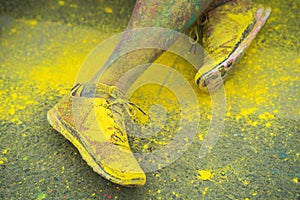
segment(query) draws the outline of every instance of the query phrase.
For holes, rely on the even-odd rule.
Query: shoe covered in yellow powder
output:
[[[72,143],[79,151],[82,157],[93,170],[105,178],[115,183],[125,186],[132,187],[144,185],[146,181],[146,177],[144,172],[131,151],[128,141],[128,138],[124,126],[125,115],[129,113],[133,106],[130,102],[126,101],[124,95],[114,87],[101,84],[78,84],[73,87],[70,93],[63,98],[55,107],[48,112],[48,120],[52,126]]]
[[[223,84],[228,74],[243,55],[244,53],[263,26],[271,13],[271,8],[266,8],[260,5],[256,4],[249,0],[230,0],[226,1],[222,0],[215,0],[206,11],[205,20],[202,20],[200,29],[202,37],[202,42],[200,42],[210,57],[209,59],[204,59],[204,65],[200,68],[195,77],[195,80],[200,89],[213,91]],[[221,79],[217,79],[220,75]]]

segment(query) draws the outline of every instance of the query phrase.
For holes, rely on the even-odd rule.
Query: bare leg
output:
[[[127,30],[130,30],[138,28],[153,27],[161,27],[171,29],[178,31],[182,31],[188,28],[213,0],[163,0],[165,1],[157,0],[137,0],[135,7],[128,25]],[[98,71],[91,81],[92,83],[100,82],[109,85],[115,85],[125,72],[140,65],[148,63],[155,60],[163,51],[158,49],[147,49],[137,50],[127,54],[121,55],[127,50],[133,48],[134,45],[143,46],[143,43],[155,42],[159,41],[165,48],[169,47],[176,38],[171,36],[167,37],[160,33],[149,36],[142,37],[137,40],[135,35],[129,32],[123,34],[123,37],[110,57],[110,60],[120,56],[116,61],[112,63],[106,71],[102,74]],[[121,91],[125,92],[128,87],[146,70],[147,66],[145,68],[135,73],[131,80],[127,80],[117,86]]]

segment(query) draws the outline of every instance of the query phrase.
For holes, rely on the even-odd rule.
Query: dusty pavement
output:
[[[227,109],[225,125],[218,142],[208,156],[202,159],[198,158],[199,149],[206,134],[211,117],[209,95],[196,91],[197,97],[203,108],[201,112],[201,125],[191,146],[177,161],[157,171],[147,173],[147,182],[145,186],[134,189],[124,188],[107,181],[95,173],[82,159],[75,147],[61,135],[50,127],[46,119],[46,113],[73,85],[77,71],[85,58],[94,47],[107,38],[125,29],[134,4],[134,0],[126,1],[64,1],[18,1],[0,0],[0,103],[0,199],[300,199],[300,149],[299,145],[300,133],[300,92],[299,15],[300,3],[296,1],[256,1],[272,7],[272,14],[267,24],[249,49],[225,85],[227,102]],[[192,84],[195,71],[184,68],[184,62],[172,59],[172,55],[164,55],[158,60],[181,71]],[[162,134],[151,143],[144,142],[142,147],[148,150],[152,143],[161,145],[166,135]],[[141,93],[147,97],[153,93],[147,86]],[[131,141],[133,147],[141,148],[138,142]],[[138,94],[135,100],[139,103]]]

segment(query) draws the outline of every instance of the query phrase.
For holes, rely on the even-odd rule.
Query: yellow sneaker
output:
[[[131,151],[124,125],[124,119],[126,112],[128,113],[133,107],[130,102],[126,101],[124,95],[114,87],[101,84],[96,85],[92,84],[78,84],[73,87],[70,93],[63,98],[55,107],[48,112],[47,116],[49,123],[78,149],[82,157],[93,170],[105,178],[115,183],[125,186],[132,187],[144,185],[146,181],[146,177],[144,172]]]
[[[201,20],[200,29],[202,37],[202,42],[200,42],[205,50],[209,54],[210,58],[206,60],[204,58],[204,65],[200,68],[195,77],[196,84],[202,89],[207,90],[209,86],[211,91],[216,89],[225,82],[226,77],[236,63],[237,63],[265,23],[271,12],[271,8],[265,8],[259,5],[257,5],[248,0],[226,0],[228,1],[220,0],[216,0],[209,7],[204,16],[205,20]],[[220,75],[221,79],[216,78]]]

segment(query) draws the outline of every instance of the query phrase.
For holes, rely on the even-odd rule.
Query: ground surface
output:
[[[145,186],[134,189],[123,188],[107,181],[95,173],[82,159],[75,147],[49,125],[46,118],[46,113],[73,85],[77,71],[88,53],[100,42],[125,28],[134,4],[133,1],[72,1],[12,1],[0,0],[0,103],[0,199],[300,199],[300,148],[299,144],[300,134],[300,92],[299,15],[300,3],[296,1],[256,1],[270,6],[273,10],[268,22],[225,84],[227,103],[227,109],[225,125],[218,142],[209,155],[202,159],[197,158],[201,144],[205,137],[210,120],[210,97],[194,88],[198,99],[202,106],[200,127],[190,148],[175,162],[157,171],[147,173],[147,182]],[[173,55],[165,55],[158,60],[181,71],[192,84],[195,70],[186,70],[183,63],[169,57]],[[138,142],[131,141],[133,148],[148,150],[151,145],[162,145],[165,135],[161,133],[154,143],[144,142],[141,149]],[[146,87],[134,96],[137,103],[142,103],[140,95],[149,96],[156,91]]]

